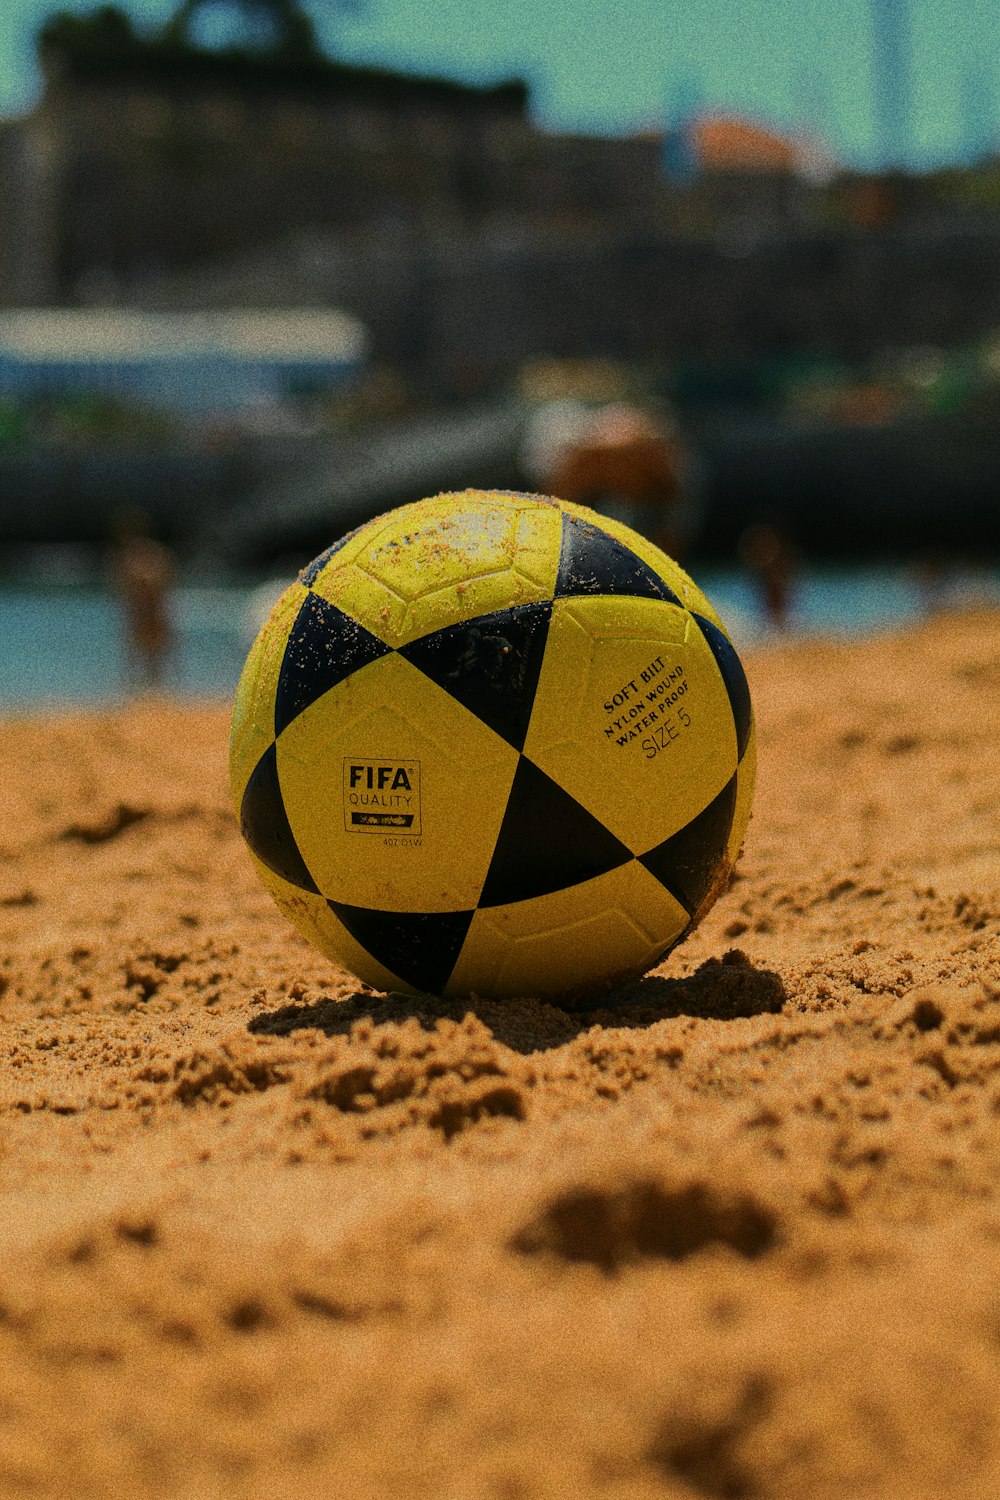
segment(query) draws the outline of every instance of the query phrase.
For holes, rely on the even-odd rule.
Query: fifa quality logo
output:
[[[420,805],[420,761],[397,762],[389,760],[344,759],[344,801],[345,829],[350,832],[387,833],[419,836],[421,832]]]

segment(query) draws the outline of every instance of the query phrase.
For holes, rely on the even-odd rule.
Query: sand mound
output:
[[[1000,1494],[1000,814],[1000,618],[978,614],[863,645],[792,644],[749,659],[761,735],[760,788],[745,857],[732,889],[665,967],[580,1015],[535,1002],[468,1005],[380,996],[329,965],[292,933],[256,882],[225,799],[226,712],[148,703],[120,713],[7,722],[8,770],[0,848],[0,1494],[15,1496],[380,1496],[755,1500]]]

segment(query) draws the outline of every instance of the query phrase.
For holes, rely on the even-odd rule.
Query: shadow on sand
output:
[[[689,976],[672,978],[650,975],[609,992],[583,1009],[565,1010],[553,1004],[528,998],[505,1001],[489,1001],[475,996],[446,999],[393,992],[384,997],[362,990],[347,999],[294,1003],[254,1017],[247,1029],[256,1034],[281,1036],[312,1027],[330,1036],[347,1034],[355,1023],[367,1017],[379,1024],[415,1019],[428,1030],[444,1017],[458,1021],[470,1013],[478,1017],[498,1042],[525,1054],[559,1046],[594,1026],[641,1029],[680,1016],[725,1021],[781,1011],[787,997],[782,980],[775,971],[753,965],[740,950],[730,950],[720,959],[710,958]]]

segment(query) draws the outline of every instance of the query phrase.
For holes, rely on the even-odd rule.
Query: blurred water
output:
[[[132,690],[118,604],[106,589],[42,586],[0,587],[0,707],[44,707],[76,702],[88,704],[122,701]],[[163,684],[168,691],[190,697],[228,697],[232,694],[253,635],[248,620],[253,591],[250,587],[207,588],[181,587],[171,601],[178,645]]]
[[[27,709],[121,701],[130,690],[117,605],[107,589],[53,584],[16,585],[0,585],[0,708]],[[185,697],[230,698],[248,649],[270,603],[286,580],[270,584],[253,583],[212,587],[189,585],[177,588],[172,602],[179,648],[164,687]],[[792,611],[792,627],[797,633],[856,636],[900,626],[921,617],[927,606],[917,577],[904,568],[870,566],[808,571],[799,581]],[[721,614],[738,644],[759,644],[775,638],[760,615],[752,582],[738,570],[694,569],[697,580]],[[1000,603],[1000,569],[954,575],[941,582],[939,604]]]

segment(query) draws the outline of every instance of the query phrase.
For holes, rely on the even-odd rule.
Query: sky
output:
[[[871,10],[878,3],[905,15],[910,82],[905,164],[923,169],[1000,147],[1000,9],[993,0],[609,0],[346,0],[303,0],[326,50],[346,60],[480,83],[521,76],[530,84],[532,115],[545,128],[613,134],[660,127],[697,106],[706,111],[734,113],[783,129],[803,130],[823,140],[838,160],[857,166],[884,165],[874,105]],[[48,0],[0,0],[0,114],[27,109],[39,92],[33,40],[40,23],[54,7]],[[140,26],[156,27],[178,8],[178,0],[118,0]],[[90,12],[95,0],[61,0],[63,9]]]

